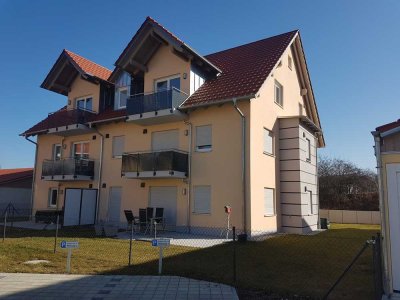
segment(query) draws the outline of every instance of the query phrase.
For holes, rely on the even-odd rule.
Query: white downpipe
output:
[[[244,233],[247,233],[247,213],[246,188],[246,180],[245,176],[246,168],[246,159],[245,161],[246,153],[246,146],[245,148],[246,140],[246,118],[242,111],[238,108],[237,104],[237,100],[235,97],[233,100],[233,105],[236,111],[237,111],[241,118],[242,124],[242,168],[241,175],[242,181],[243,203],[243,227]]]
[[[189,147],[188,156],[188,179],[187,200],[187,220],[188,232],[191,233],[191,206],[190,207],[191,201],[191,181],[192,161],[192,123],[186,121],[184,122],[189,128],[189,142],[188,149]]]
[[[95,129],[96,133],[100,135],[101,139],[100,150],[100,157],[99,162],[98,179],[97,190],[96,209],[96,225],[99,221],[99,215],[100,201],[101,187],[102,175],[103,155],[104,140],[104,136],[102,133],[101,134],[97,128],[93,127]]]
[[[388,240],[386,230],[386,223],[385,212],[386,206],[384,201],[383,180],[382,164],[381,151],[380,147],[381,145],[381,138],[378,132],[373,132],[375,144],[375,153],[377,165],[378,186],[379,190],[380,215],[381,219],[382,248],[383,280],[383,288],[386,295],[390,294],[392,284],[391,282],[391,278],[389,274],[388,261],[388,246],[387,244]]]

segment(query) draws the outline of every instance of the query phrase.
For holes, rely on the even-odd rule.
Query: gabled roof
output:
[[[110,76],[112,71],[68,50],[64,49],[41,85],[41,87],[64,95],[67,95],[72,84],[77,75],[81,75],[84,79],[95,81],[100,80],[107,81]]]
[[[31,168],[18,168],[16,169],[0,169],[0,184],[8,183],[26,179],[31,178],[33,178],[33,169]]]
[[[400,127],[400,119],[397,119],[399,120],[393,122],[382,125],[376,128],[376,132],[377,131],[380,133],[384,133],[397,128]]]
[[[193,94],[182,104],[181,108],[187,108],[209,104],[229,99],[236,98],[247,97],[252,98],[259,90],[297,33],[299,31],[295,30],[290,32],[229,49],[205,56],[210,61],[221,69],[222,73],[214,79],[208,80]]]
[[[150,17],[147,17],[131,40],[121,54],[115,63],[116,68],[113,72],[109,79],[111,82],[115,80],[121,70],[125,70],[134,75],[139,75],[147,71],[147,64],[157,51],[161,45],[172,45],[175,54],[180,56],[185,59],[189,60],[205,72],[205,74],[211,77],[215,76],[222,71],[207,59],[199,54],[193,49],[159,23]]]

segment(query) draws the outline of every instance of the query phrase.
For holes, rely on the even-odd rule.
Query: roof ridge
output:
[[[62,50],[67,53],[70,57],[71,55],[69,54],[72,54],[80,57],[81,58],[86,60],[106,70],[110,72],[112,72],[112,70],[108,69],[108,68],[101,65],[85,57],[83,57],[83,56],[76,53],[65,48]],[[71,58],[73,59],[72,56]]]
[[[272,36],[264,38],[251,42],[239,45],[229,48],[215,52],[204,55],[205,57],[214,55],[215,54],[219,54],[226,51],[229,51],[246,46],[260,42],[271,39],[276,38],[281,36],[299,32],[298,28],[294,30],[290,31]]]

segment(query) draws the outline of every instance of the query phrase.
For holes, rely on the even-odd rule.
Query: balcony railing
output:
[[[183,114],[176,109],[187,99],[188,95],[177,89],[173,88],[171,89],[165,90],[157,92],[145,94],[137,94],[130,97],[127,101],[127,112],[128,116],[135,116],[129,119],[133,121],[147,119],[157,117],[182,115]]]
[[[46,120],[46,124],[48,130],[49,128],[49,133],[59,133],[61,134],[67,131],[75,130],[79,130],[81,131],[88,127],[85,124],[89,122],[95,116],[94,112],[88,110],[78,109],[73,109],[69,110],[65,109],[49,114]]]
[[[188,154],[185,152],[177,150],[166,150],[162,151],[133,153],[125,153],[122,157],[122,164],[121,175],[128,178],[186,178],[188,174]]]
[[[65,158],[67,159],[55,160],[44,160],[42,166],[42,179],[47,180],[92,180],[94,176],[94,160],[85,159]]]

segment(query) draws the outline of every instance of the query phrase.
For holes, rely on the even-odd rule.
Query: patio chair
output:
[[[147,207],[146,210],[146,219],[147,225],[145,233],[146,234],[148,229],[151,229],[152,225],[153,225],[152,222],[154,212],[154,208],[152,207]]]
[[[134,216],[132,211],[130,210],[124,210],[124,213],[128,224],[127,228],[127,232],[129,230],[129,226],[131,226],[131,230],[132,228],[136,233],[135,226],[135,225],[139,225],[139,223],[137,219],[138,218]]]
[[[142,226],[145,226],[145,233],[146,233],[150,224],[147,221],[147,210],[142,208],[140,208],[139,211],[139,231],[143,230],[142,229]]]
[[[155,224],[153,225],[161,225],[163,230],[165,230],[165,223],[164,212],[164,208],[157,207],[155,211],[155,217],[153,219]]]

